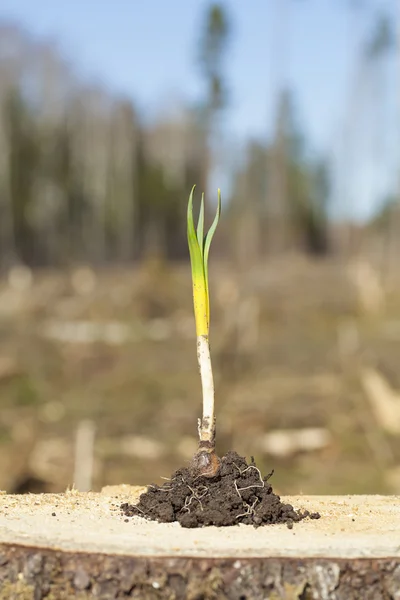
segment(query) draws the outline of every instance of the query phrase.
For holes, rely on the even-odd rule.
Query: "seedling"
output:
[[[126,517],[137,516],[161,522],[178,521],[183,527],[232,526],[240,523],[258,526],[276,523],[286,523],[289,527],[307,517],[319,519],[320,514],[297,511],[289,504],[281,502],[279,496],[275,495],[271,486],[267,483],[273,472],[264,478],[252,458],[250,464],[235,452],[230,450],[221,460],[215,453],[215,432],[214,387],[209,341],[210,311],[208,273],[208,257],[211,242],[219,221],[221,209],[220,191],[218,189],[218,203],[216,215],[208,233],[204,236],[204,194],[201,200],[198,223],[195,229],[193,217],[194,186],[189,197],[187,215],[187,232],[191,263],[194,309],[197,338],[197,354],[202,385],[203,413],[198,422],[199,445],[189,467],[178,469],[162,486],[152,485],[141,495],[138,504],[132,505],[125,503],[120,507]]]
[[[192,468],[202,475],[208,477],[214,477],[219,471],[220,461],[215,452],[215,442],[216,424],[214,406],[214,385],[209,342],[210,310],[208,274],[208,259],[211,242],[219,221],[221,210],[221,197],[220,190],[218,190],[218,203],[215,218],[208,232],[204,236],[204,193],[202,195],[197,228],[195,229],[193,217],[193,205],[194,185],[189,196],[187,215],[187,233],[191,264],[194,309],[197,340],[197,355],[202,387],[203,411],[202,418],[198,420],[199,445],[198,450],[192,461]]]

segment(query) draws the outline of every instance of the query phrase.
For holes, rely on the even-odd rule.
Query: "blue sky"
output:
[[[365,128],[365,135],[348,150],[343,132],[346,122],[351,125],[353,117],[348,108],[352,77],[355,71],[356,49],[368,25],[368,11],[355,13],[348,10],[348,0],[289,0],[290,9],[282,26],[289,39],[286,60],[281,63],[275,60],[274,47],[278,23],[276,9],[284,0],[226,0],[225,4],[231,15],[233,33],[226,66],[231,97],[225,120],[225,136],[232,141],[243,140],[250,136],[266,136],[270,132],[273,112],[273,92],[279,72],[295,90],[299,117],[313,148],[324,151],[333,158],[341,207],[351,200],[358,215],[367,215],[385,191],[394,182],[394,164],[399,161],[397,126],[395,111],[393,74],[382,113],[383,119],[380,162],[370,156],[365,140],[374,135],[370,124],[374,109],[353,109],[355,116],[362,110],[366,113],[358,128]],[[129,94],[145,115],[155,116],[175,99],[194,101],[201,92],[201,80],[195,68],[195,56],[201,18],[208,3],[204,0],[72,0],[64,3],[48,0],[1,0],[0,18],[19,22],[35,35],[54,38],[62,50],[85,75],[103,82],[118,92]],[[394,13],[395,0],[370,0],[374,5],[388,7]]]

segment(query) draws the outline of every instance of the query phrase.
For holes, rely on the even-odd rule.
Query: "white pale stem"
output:
[[[214,443],[215,435],[214,399],[214,385],[208,336],[202,335],[197,337],[197,354],[201,377],[203,400],[203,416],[199,423],[199,432],[200,442],[207,442]]]

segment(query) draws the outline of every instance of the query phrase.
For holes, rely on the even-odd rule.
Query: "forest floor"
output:
[[[19,270],[0,281],[0,489],[10,492],[39,491],[61,492],[77,483],[86,463],[90,475],[90,440],[94,436],[92,484],[94,491],[106,485],[160,483],[180,466],[186,466],[196,447],[197,419],[201,411],[201,390],[196,358],[190,272],[187,265],[169,266],[155,261],[131,268],[27,273]],[[275,470],[271,483],[278,494],[335,494],[400,493],[400,446],[395,422],[400,403],[400,282],[392,282],[372,307],[361,303],[355,282],[341,261],[313,262],[294,257],[242,272],[227,264],[213,263],[211,270],[211,348],[215,372],[218,454],[233,450],[256,461],[263,474]],[[388,420],[379,411],[380,401],[394,407]]]

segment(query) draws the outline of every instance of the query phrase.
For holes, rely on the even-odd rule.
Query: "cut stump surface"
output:
[[[400,600],[400,497],[388,496],[287,497],[283,499],[299,510],[319,511],[320,520],[305,520],[288,529],[284,524],[256,528],[246,525],[223,528],[184,529],[177,523],[163,524],[134,517],[128,520],[121,514],[120,504],[136,502],[145,488],[120,486],[106,488],[100,493],[81,494],[73,491],[58,495],[0,496],[0,599],[128,598],[214,599],[223,598],[241,600],[275,599],[298,600],[316,599],[339,600],[366,599]]]

